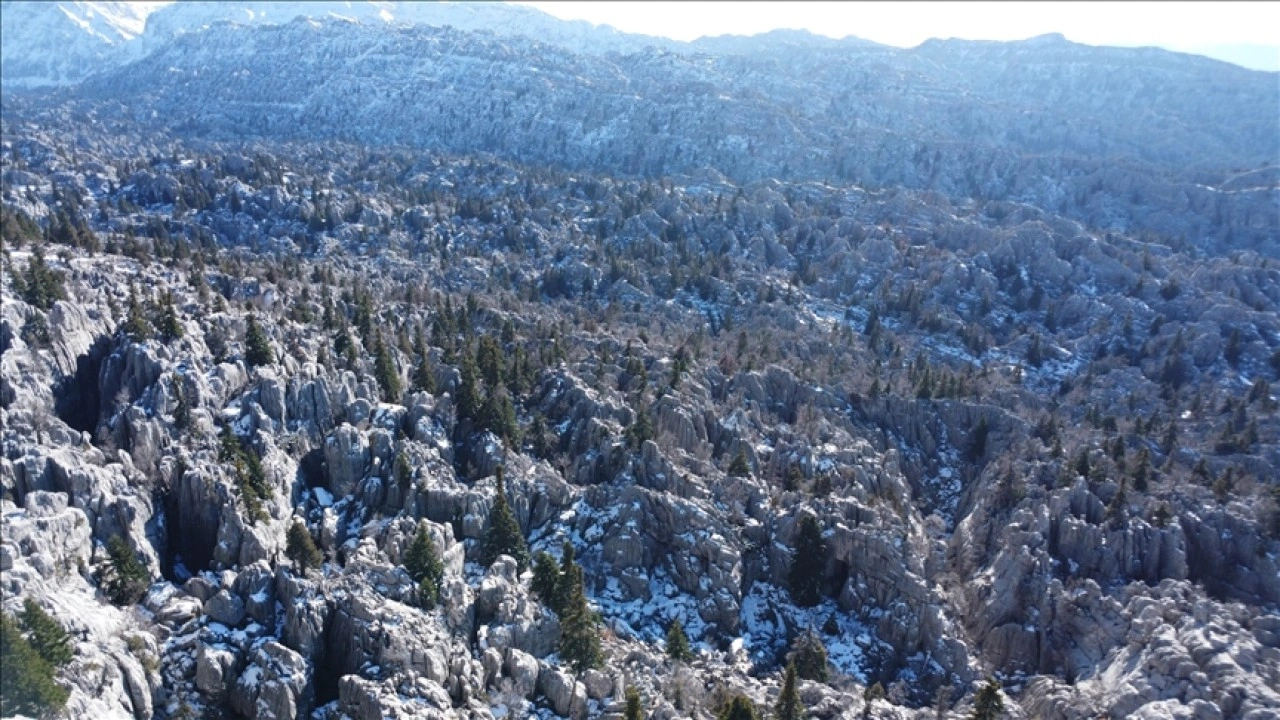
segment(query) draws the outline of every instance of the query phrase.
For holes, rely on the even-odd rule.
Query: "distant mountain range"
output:
[[[1275,168],[1280,157],[1280,88],[1275,75],[1156,48],[1092,47],[1053,34],[1015,43],[934,39],[908,51],[853,38],[834,40],[787,29],[752,37],[728,36],[681,43],[555,18],[524,6],[468,3],[180,2],[161,7],[118,3],[4,4],[5,89],[82,81],[72,89],[46,97],[93,103],[102,118],[121,112],[154,131],[202,139],[342,140],[415,146],[458,153],[487,152],[521,162],[637,177],[716,171],[734,179],[816,180],[933,190],[951,197],[1029,203],[1117,233],[1150,231],[1216,251],[1251,248],[1275,255],[1280,215]]]

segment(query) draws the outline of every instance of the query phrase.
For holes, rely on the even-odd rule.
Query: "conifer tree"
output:
[[[161,301],[156,325],[161,336],[167,343],[183,337],[183,330],[177,315],[172,292],[167,290],[161,295]]]
[[[688,662],[695,658],[680,620],[678,618],[673,620],[671,625],[666,635],[666,655],[676,662]]]
[[[286,555],[301,572],[305,573],[309,570],[320,566],[323,561],[323,555],[315,544],[309,532],[304,523],[297,521],[292,524],[287,532],[286,539]]]
[[[26,715],[32,717],[43,717],[49,713],[59,711],[66,703],[68,692],[54,681],[55,669],[23,636],[18,622],[6,612],[0,614],[0,716]]]
[[[20,292],[25,302],[42,310],[49,310],[56,301],[67,299],[64,285],[65,279],[63,274],[49,268],[44,259],[42,246],[36,245],[32,249],[26,272],[21,278],[23,280]]]
[[[800,678],[819,682],[826,682],[829,676],[828,671],[828,655],[824,644],[818,635],[810,631],[804,633],[798,637],[791,653],[791,661],[795,664],[797,672]]]
[[[459,424],[465,421],[475,421],[479,415],[482,401],[477,385],[478,377],[476,367],[469,353],[463,353],[460,368],[461,377],[457,394],[457,408],[456,413]]]
[[[530,588],[539,598],[546,605],[559,615],[560,610],[557,606],[557,592],[560,575],[560,571],[553,557],[545,552],[539,552],[534,559],[533,568],[533,576]]]
[[[153,335],[153,327],[147,318],[137,294],[137,287],[131,284],[130,288],[124,332],[133,342],[145,342]]]
[[[625,705],[624,720],[643,720],[644,716],[641,700],[638,690],[633,686],[628,686],[625,692]]]
[[[789,574],[789,583],[792,599],[798,605],[806,607],[817,605],[821,598],[821,587],[826,565],[827,551],[821,529],[813,516],[807,515],[801,518]]]
[[[798,694],[796,665],[794,660],[787,664],[782,687],[775,709],[777,720],[804,720],[804,710]]]
[[[425,608],[432,609],[438,600],[440,584],[444,574],[443,564],[437,552],[425,522],[420,522],[414,538],[404,554],[404,566],[409,575],[418,585],[419,602]]]
[[[374,343],[375,365],[375,377],[382,392],[383,401],[391,403],[398,403],[401,399],[401,380],[391,355],[389,348],[383,339],[381,331],[375,331]]]
[[[744,696],[738,695],[731,698],[728,702],[717,716],[717,720],[758,720],[758,715],[755,707],[751,700]]]
[[[418,362],[413,373],[413,389],[434,395],[437,391],[434,369],[430,359],[429,352],[420,329],[416,333],[414,351],[418,356]]]
[[[558,647],[559,655],[572,666],[575,672],[581,673],[585,670],[602,666],[603,658],[596,615],[590,610],[586,600],[581,568],[575,565],[567,578],[562,578],[561,581],[570,583],[570,592],[564,612],[561,616],[561,635]]]
[[[20,620],[22,625],[29,635],[29,643],[43,659],[55,668],[63,666],[70,662],[75,654],[68,633],[57,621],[40,607],[31,597],[25,598]]]
[[[971,720],[998,720],[1004,713],[1004,704],[999,685],[994,678],[988,678],[987,682],[976,694]]]
[[[274,354],[265,333],[258,323],[255,314],[249,314],[247,320],[245,361],[250,368],[265,365],[269,365],[275,362]]]
[[[506,497],[502,466],[498,466],[496,474],[496,488],[494,504],[489,516],[489,528],[482,543],[484,565],[490,565],[501,555],[508,555],[514,558],[521,572],[528,567],[530,558],[528,548],[518,523],[508,504]]]
[[[110,567],[110,573],[106,583],[107,593],[113,603],[119,605],[129,605],[139,601],[150,583],[150,577],[145,565],[139,561],[136,555],[121,535],[114,535],[107,544]]]
[[[730,476],[739,477],[747,477],[750,473],[750,467],[744,451],[740,446],[727,471]]]
[[[562,544],[562,554],[557,579],[557,584],[554,592],[553,607],[559,615],[563,615],[574,591],[574,583],[573,578],[581,574],[581,570],[575,561],[576,554],[572,541],[566,540]]]

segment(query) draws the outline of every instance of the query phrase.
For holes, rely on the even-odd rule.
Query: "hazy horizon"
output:
[[[720,2],[569,2],[516,0],[516,4],[527,5],[564,20],[582,20],[598,25],[608,25],[620,31],[687,41],[725,35],[752,36],[780,29],[804,30],[835,39],[854,37],[905,49],[935,38],[1015,41],[1056,32],[1081,44],[1127,47],[1151,46],[1213,58],[1255,70],[1280,71],[1280,43],[1268,29],[1280,26],[1280,3],[1200,2],[1159,4],[1132,2],[1102,3],[882,2],[754,2],[729,4]]]

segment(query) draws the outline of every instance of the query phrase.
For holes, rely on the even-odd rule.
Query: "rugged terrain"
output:
[[[481,32],[315,20],[257,27],[219,25],[180,34],[135,63],[56,91],[5,90],[0,132],[4,262],[0,312],[4,609],[15,616],[30,598],[72,634],[74,655],[58,672],[70,717],[623,717],[625,688],[638,689],[646,718],[711,718],[736,695],[772,713],[788,659],[816,637],[825,649],[824,679],[801,679],[798,693],[811,718],[967,718],[987,677],[997,680],[1008,718],[1280,718],[1280,422],[1273,385],[1280,377],[1275,77],[1161,52],[1083,48],[1052,37],[1014,45],[938,43],[907,52],[786,35],[706,42],[699,50],[593,53]],[[573,552],[589,614],[575,614],[512,555],[489,556],[505,507],[534,554]],[[568,641],[582,621],[601,639],[602,662],[587,670]],[[424,585],[411,551],[420,530],[430,537],[442,572]],[[668,631],[678,619],[693,655],[673,659]],[[321,555],[315,566],[294,550],[300,527]]]

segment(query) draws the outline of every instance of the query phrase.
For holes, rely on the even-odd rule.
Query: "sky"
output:
[[[854,36],[897,47],[913,47],[932,37],[1014,41],[1057,31],[1075,42],[1093,45],[1153,46],[1208,55],[1258,69],[1280,70],[1280,2],[732,2],[531,2],[520,2],[560,18],[606,24],[623,31],[686,40],[725,34],[752,35],[779,28],[802,29],[832,38]]]

